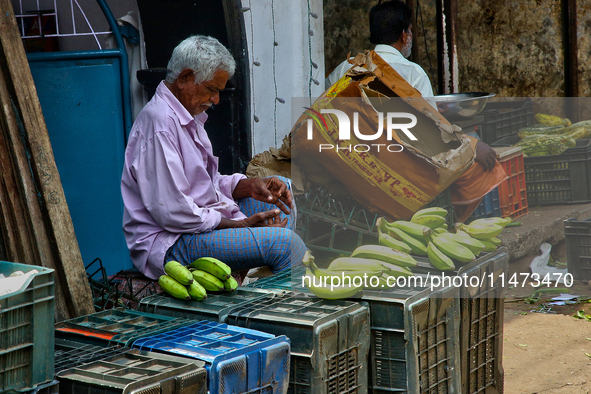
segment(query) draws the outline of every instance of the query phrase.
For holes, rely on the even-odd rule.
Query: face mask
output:
[[[401,51],[401,53],[403,56],[403,57],[407,58],[411,55],[412,43],[412,35],[411,33],[408,37],[406,42]]]

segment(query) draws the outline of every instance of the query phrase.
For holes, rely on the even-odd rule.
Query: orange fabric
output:
[[[497,160],[494,169],[490,171],[485,171],[483,167],[475,161],[450,187],[452,196],[452,203],[459,221],[464,222],[477,208],[485,195],[494,189],[500,184],[508,178],[501,164]],[[470,137],[473,148],[475,151],[478,140],[474,138]]]

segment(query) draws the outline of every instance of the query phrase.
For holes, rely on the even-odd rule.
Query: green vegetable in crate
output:
[[[550,153],[550,150],[561,153],[568,148],[576,146],[576,141],[567,135],[535,135],[524,138],[513,146],[521,146],[524,156],[541,156],[551,154],[560,154],[558,153]]]
[[[518,137],[522,139],[529,136],[538,135],[554,135],[561,134],[564,132],[568,131],[566,127],[562,126],[554,126],[538,125],[533,126],[520,129],[517,133]]]
[[[557,116],[539,113],[538,113],[534,115],[535,118],[540,124],[552,126],[555,125],[560,125],[569,126],[571,125],[571,121],[569,119],[565,118],[561,118]]]
[[[548,154],[552,155],[556,155],[561,154],[569,148],[568,146],[558,143],[552,143],[548,145]]]
[[[570,130],[568,130],[567,135],[574,139],[575,140],[586,139],[591,138],[591,127],[587,127],[581,126],[582,127],[566,128]]]

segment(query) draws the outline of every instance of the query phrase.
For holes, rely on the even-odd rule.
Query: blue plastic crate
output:
[[[29,277],[18,291],[0,296],[0,392],[12,391],[17,392],[25,392],[33,390],[37,386],[54,379],[54,336],[53,329],[55,308],[54,303],[54,270],[36,266],[23,264],[0,261],[0,273],[7,277],[18,270],[26,274],[34,269],[40,272]]]
[[[276,336],[258,331],[209,321],[203,321],[160,334],[137,339],[131,347],[152,351],[160,352],[197,359],[205,362],[209,381],[208,387],[210,393],[244,393],[248,392],[283,393],[287,392],[290,362],[290,341],[285,335]]]
[[[99,346],[111,346],[115,345],[130,346],[133,341],[139,338],[167,331],[193,323],[191,320],[163,316],[120,308],[116,308],[61,322],[55,325],[55,336],[58,338],[86,343]]]
[[[492,189],[492,191],[485,195],[482,201],[478,207],[472,214],[467,221],[467,224],[474,220],[481,218],[497,217],[501,217],[502,213],[500,205],[500,201],[499,197],[498,188]]]

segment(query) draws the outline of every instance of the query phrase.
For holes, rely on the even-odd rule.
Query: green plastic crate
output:
[[[86,343],[101,346],[110,346],[115,345],[130,346],[133,341],[143,336],[153,335],[193,323],[192,320],[169,317],[120,308],[116,308],[64,321],[55,325],[55,336],[58,338]]]
[[[242,287],[231,293],[227,293],[216,295],[208,295],[207,299],[200,301],[188,301],[176,299],[166,294],[158,294],[146,297],[141,300],[139,307],[140,311],[166,316],[196,320],[207,320],[222,323],[226,323],[228,314],[233,310],[257,301],[261,299],[272,298],[277,296],[276,292],[261,290],[254,288],[244,288]]]
[[[332,394],[363,393],[367,392],[367,385],[369,338],[369,311],[365,303],[342,300],[326,300],[293,293],[285,293],[282,297],[257,301],[250,305],[230,313],[228,317],[228,324],[254,329],[276,335],[285,335],[291,340],[291,361],[288,394]]]
[[[54,284],[53,269],[23,264],[0,261],[0,273],[7,277],[15,271],[29,272],[34,269],[40,272],[29,278],[17,292],[0,296],[0,392],[10,391],[23,392],[31,391],[41,384],[52,381],[54,376],[54,334],[53,329],[55,308],[54,301]]]

